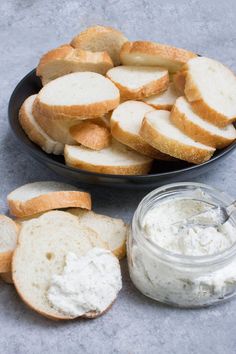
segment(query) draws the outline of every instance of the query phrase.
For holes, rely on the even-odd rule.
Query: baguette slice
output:
[[[64,144],[54,140],[45,132],[37,122],[34,116],[32,111],[34,102],[37,95],[30,95],[24,102],[20,109],[19,114],[19,120],[22,127],[25,132],[31,141],[32,141],[38,145],[47,153],[51,153],[57,155],[62,154],[64,149]]]
[[[8,203],[11,214],[17,217],[22,218],[46,211],[54,209],[66,208],[73,207],[77,207],[86,209],[91,210],[91,197],[89,193],[84,192],[80,191],[75,187],[71,185],[63,183],[52,181],[44,181],[42,182],[36,182],[27,184],[16,189],[9,194],[7,198]]]
[[[220,127],[223,127],[235,121],[236,119],[236,77],[233,72],[221,63],[205,57],[198,57],[189,61],[184,68],[187,71],[185,89],[185,94],[189,102],[190,101],[193,108],[196,113],[206,120]]]
[[[198,164],[202,163],[210,159],[213,154],[215,150],[214,148],[204,145],[195,141],[183,133],[176,127],[172,123],[170,119],[170,112],[162,110],[158,110],[156,111],[147,113],[143,121],[140,132],[141,136],[147,141],[151,143],[154,147],[165,153],[177,158],[187,161],[191,163]]]
[[[98,151],[91,150],[85,147],[81,146],[73,146],[67,145],[65,146],[64,155],[66,164],[73,167],[82,169],[93,172],[100,173],[110,174],[131,175],[139,175],[146,174],[150,171],[152,164],[152,159],[141,155],[125,146],[113,140],[111,146],[105,149]]]
[[[98,26],[94,26],[88,28],[84,31],[79,34],[72,39],[71,44],[73,47],[94,52],[101,52],[105,51],[109,54],[115,66],[120,65],[120,58],[119,54],[122,46],[128,39],[119,31],[115,29],[110,27]]]
[[[108,70],[113,67],[113,63],[109,55],[105,52],[94,52],[86,51],[79,49],[75,49],[69,45],[63,45],[58,48],[54,49],[43,55],[37,67],[36,74],[41,78],[43,85],[57,78],[70,73],[87,71],[94,72],[105,75]]]
[[[202,143],[213,147],[218,149],[223,148],[232,143],[236,138],[236,131],[232,123],[224,128],[220,128],[214,125],[203,119],[199,116],[193,111],[191,106],[184,97],[179,97],[176,102],[171,112],[171,120],[173,124],[177,127],[184,133],[193,139]]]
[[[8,217],[4,215],[0,215],[0,273],[12,272],[11,271],[11,267],[12,255],[14,250],[16,246],[19,229],[16,223]]]
[[[70,129],[70,133],[73,139],[78,143],[93,150],[101,150],[108,147],[111,143],[111,135],[108,129],[107,128],[100,125],[94,124],[90,122],[84,122],[84,124],[82,124],[76,125],[71,128]]]
[[[38,109],[41,114],[56,119],[74,119],[80,117],[83,119],[91,117],[100,117],[117,106],[120,98],[119,91],[116,87],[110,80],[99,74],[92,72],[79,72],[62,76],[50,82],[41,89],[35,101],[38,105]]]
[[[17,247],[14,253],[12,265],[13,275],[13,281],[18,293],[22,299],[27,305],[40,314],[55,320],[71,319],[77,317],[70,313],[66,313],[58,310],[49,300],[48,292],[53,280],[54,275],[62,275],[65,264],[65,260],[68,254],[72,253],[79,258],[85,255],[94,247],[100,247],[97,242],[96,233],[92,230],[80,224],[78,218],[68,213],[60,211],[50,211],[37,218],[24,223],[21,229]],[[102,314],[92,309],[86,312],[82,315],[88,318],[92,318]],[[116,266],[119,271],[119,265],[116,259]],[[69,292],[65,292],[66,299]],[[114,296],[111,302],[115,300]]]
[[[126,240],[128,232],[128,225],[123,222],[123,220],[115,218],[112,218],[108,216],[97,214],[92,211],[84,211],[80,209],[75,208],[69,209],[67,211],[78,217],[80,224],[95,229],[99,236],[104,242],[108,243],[109,250],[119,259],[125,258],[126,253]]]
[[[168,71],[165,69],[157,67],[139,66],[141,67],[133,66],[121,66],[110,69],[106,74],[109,79],[117,86],[120,91],[121,98],[122,100],[133,99],[142,99],[161,92],[167,89],[169,81]]]
[[[161,110],[171,110],[175,102],[179,95],[177,92],[173,83],[170,83],[168,89],[162,93],[144,99],[143,101],[156,109]]]
[[[145,114],[151,111],[154,111],[154,108],[142,102],[136,101],[128,101],[121,104],[113,111],[111,119],[111,130],[112,134],[117,140],[133,149],[142,154],[155,159],[167,160],[171,157],[162,153],[154,148],[149,144],[139,135],[139,131]]]
[[[186,80],[187,71],[181,70],[179,71],[173,75],[173,83],[176,89],[176,90],[179,94],[180,95],[184,95],[184,92]]]
[[[123,45],[121,49],[120,56],[122,64],[127,65],[150,66],[159,66],[167,68],[168,71],[172,73],[177,71],[190,59],[197,56],[196,54],[186,50],[179,48],[173,47],[168,45],[147,41],[136,41],[134,42],[127,42]]]

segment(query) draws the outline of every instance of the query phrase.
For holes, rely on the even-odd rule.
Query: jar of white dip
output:
[[[233,202],[232,198],[222,192],[203,184],[193,183],[178,183],[161,187],[148,194],[140,203],[134,215],[127,246],[129,270],[131,278],[136,287],[145,295],[160,302],[175,306],[186,307],[195,307],[206,306],[226,300],[235,295],[236,291],[236,213],[222,226],[217,225],[217,214],[215,210],[211,210],[213,206],[226,206]],[[207,210],[203,220],[193,216]],[[191,225],[187,226],[186,219],[191,218]],[[203,227],[203,222],[210,224]]]

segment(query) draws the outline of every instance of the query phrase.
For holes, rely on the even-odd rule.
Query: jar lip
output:
[[[147,238],[142,235],[142,237],[138,236],[139,240],[143,241],[158,253],[158,256],[164,260],[168,260],[182,265],[193,267],[197,267],[203,265],[216,264],[226,260],[230,258],[236,254],[236,241],[228,248],[220,252],[210,255],[199,256],[185,255],[175,253],[165,249],[161,247],[151,240]],[[218,193],[227,199],[231,198],[226,193],[216,188],[210,186],[206,184],[194,182],[179,182],[165,185],[157,188],[149,193],[142,199],[137,208],[134,215],[132,223],[132,228],[135,228],[135,222],[139,227],[141,231],[142,229],[140,222],[139,215],[142,209],[144,204],[152,197],[156,195],[161,192],[180,187],[194,187],[210,191],[214,193]]]

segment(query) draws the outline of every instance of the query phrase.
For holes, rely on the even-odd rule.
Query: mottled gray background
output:
[[[217,1],[211,0],[206,1],[168,0],[163,1],[113,0],[88,1],[64,0],[55,1],[43,0],[0,0],[0,86],[0,212],[7,212],[5,197],[14,188],[27,182],[38,180],[61,179],[54,174],[43,168],[21,150],[10,131],[7,120],[7,106],[10,95],[17,82],[36,65],[40,56],[46,51],[70,40],[72,36],[89,25],[98,24],[110,25],[119,28],[131,39],[148,39],[185,47],[198,53],[218,59],[227,64],[236,71],[235,55],[236,39],[236,0]],[[138,293],[131,284],[127,272],[126,260],[122,264],[124,285],[118,299],[112,309],[105,316],[93,321],[78,321],[67,323],[55,323],[45,319],[30,311],[19,299],[12,286],[0,283],[0,353],[125,353],[129,354],[144,353],[177,353],[184,354],[197,353],[231,354],[236,353],[236,300],[220,306],[202,310],[184,310],[168,308],[157,304]],[[141,198],[145,195],[146,191],[132,192],[91,187],[95,210],[129,220]],[[236,196],[235,152],[208,173],[196,180],[218,187]]]

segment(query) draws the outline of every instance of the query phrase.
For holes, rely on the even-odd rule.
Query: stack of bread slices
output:
[[[137,175],[149,173],[153,160],[169,160],[180,159],[196,164],[200,164],[210,159],[216,149],[221,149],[232,143],[236,137],[235,129],[232,123],[236,120],[236,79],[234,74],[222,64],[212,59],[201,57],[187,50],[153,42],[143,41],[130,42],[121,32],[109,27],[95,26],[87,29],[73,38],[70,44],[64,45],[47,53],[41,58],[37,68],[37,74],[41,79],[43,86],[38,94],[28,97],[21,107],[19,115],[21,124],[27,135],[47,153],[64,154],[66,164],[73,167],[100,173]]]
[[[91,197],[89,193],[79,190],[73,186],[52,181],[31,183],[18,188],[10,193],[7,198],[10,211],[14,219],[0,214],[0,275],[5,282],[13,283],[21,299],[31,308],[40,314],[52,319],[71,319],[79,317],[94,318],[102,314],[109,309],[115,300],[122,286],[121,274],[119,262],[126,254],[126,239],[128,227],[122,220],[94,213],[91,209]]]

